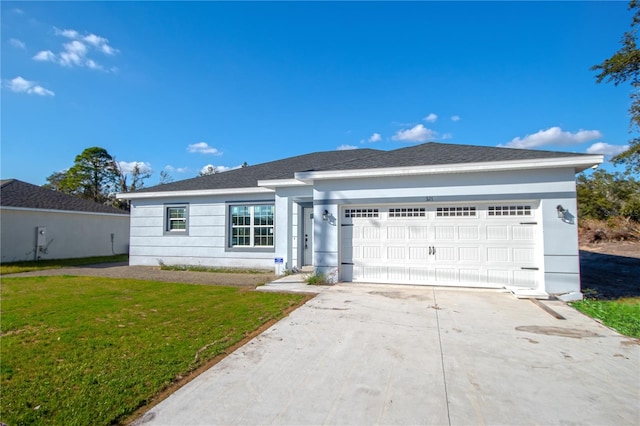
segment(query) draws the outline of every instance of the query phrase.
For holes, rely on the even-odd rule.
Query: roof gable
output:
[[[60,192],[34,185],[29,183],[14,179],[0,181],[0,206],[5,207],[27,208],[36,209],[86,212],[97,213],[103,213],[129,215],[128,212],[109,206],[104,205]]]

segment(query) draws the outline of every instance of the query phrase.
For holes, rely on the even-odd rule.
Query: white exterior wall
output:
[[[276,198],[275,250],[274,257],[278,257],[283,259],[283,269],[291,270],[294,267],[301,267],[300,251],[299,241],[301,237],[303,215],[301,214],[299,202],[303,200],[311,201],[312,191],[310,187],[294,187],[290,188],[277,188],[275,200]]]
[[[315,231],[314,264],[318,271],[337,278],[340,259],[339,247],[340,237],[340,207],[347,204],[414,203],[446,203],[450,202],[540,200],[542,227],[540,246],[544,248],[541,254],[540,265],[544,288],[549,293],[569,293],[580,294],[579,265],[577,238],[577,217],[571,223],[558,219],[556,207],[559,203],[568,209],[571,214],[576,215],[575,174],[572,168],[555,169],[430,175],[363,179],[321,180],[315,182],[314,193],[314,215],[321,218],[325,208],[330,214],[329,221],[315,221]]]
[[[215,197],[148,199],[131,200],[131,211],[130,264],[156,266],[162,263],[169,265],[197,265],[213,267],[259,268],[270,269],[274,268],[274,250],[231,250],[227,248],[227,203],[250,203],[274,201],[273,196],[263,194],[255,195],[250,194]],[[164,211],[167,204],[181,204],[188,204],[188,235],[165,235]],[[278,214],[276,210],[275,217],[277,227]]]
[[[0,209],[1,239],[1,252],[2,262],[25,261],[40,259],[58,259],[100,256],[109,256],[115,254],[124,254],[128,252],[129,234],[129,215],[15,208],[5,208]],[[44,243],[42,251],[37,249],[36,227],[45,227]],[[113,245],[111,237],[113,233]]]

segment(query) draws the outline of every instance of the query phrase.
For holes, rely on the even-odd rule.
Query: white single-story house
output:
[[[0,250],[2,262],[27,261],[45,259],[56,259],[101,256],[127,253],[129,241],[129,213],[121,210],[14,179],[0,180]]]
[[[389,151],[366,149],[312,153],[139,190],[117,196],[131,200],[130,264],[135,265],[182,264],[231,267],[276,268],[277,273],[310,265],[333,281],[451,286],[508,288],[521,296],[544,297],[552,293],[568,300],[581,298],[577,226],[575,174],[603,162],[603,156],[558,152],[435,143],[427,143]]]

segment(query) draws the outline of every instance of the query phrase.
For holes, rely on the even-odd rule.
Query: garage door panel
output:
[[[429,250],[427,246],[422,246],[420,247],[409,247],[409,260],[413,261],[418,260],[427,261],[429,257]]]
[[[509,257],[510,247],[487,247],[487,262],[509,262]]]
[[[487,228],[487,240],[492,241],[505,241],[509,239],[509,231],[508,226],[493,226],[489,225]]]
[[[533,286],[536,282],[537,275],[536,271],[530,270],[522,270],[518,271],[513,271],[513,285],[520,287],[529,287]]]
[[[501,285],[509,285],[509,270],[505,269],[487,269],[487,283],[493,283]]]
[[[451,241],[455,240],[455,226],[435,226],[435,241]]]
[[[435,252],[435,260],[438,262],[450,262],[458,260],[456,256],[457,252],[456,248],[451,246],[445,247],[438,246]]]
[[[470,240],[475,241],[479,240],[480,234],[480,230],[479,226],[459,226],[458,229],[459,240]]]
[[[409,272],[409,277],[411,282],[416,283],[422,283],[430,281],[429,267],[410,267]]]
[[[382,251],[380,246],[363,246],[362,249],[362,255],[361,259],[366,260],[377,260],[381,259],[381,255]]]
[[[387,268],[387,278],[391,281],[399,282],[408,281],[410,277],[408,267],[391,266]]]
[[[460,269],[459,271],[460,283],[467,283],[472,285],[475,284],[480,284],[480,269]]]
[[[387,249],[387,260],[391,261],[396,262],[399,260],[404,260],[407,258],[406,254],[407,248],[404,246],[388,246]]]
[[[458,250],[459,253],[458,258],[460,262],[480,262],[480,247],[460,247]]]
[[[429,235],[428,234],[429,227],[427,226],[409,226],[409,236],[410,240],[428,240]]]
[[[387,239],[390,240],[405,240],[406,238],[406,227],[402,226],[389,226],[386,228],[387,232]]]
[[[457,282],[457,276],[456,272],[457,272],[455,268],[447,268],[435,267],[435,277],[436,281],[441,283],[452,282]]]
[[[535,237],[535,228],[531,226],[523,226],[517,225],[519,226],[513,226],[512,230],[513,240],[520,241],[534,241]]]
[[[531,264],[535,263],[535,253],[534,249],[530,248],[513,248],[513,262],[519,264]]]

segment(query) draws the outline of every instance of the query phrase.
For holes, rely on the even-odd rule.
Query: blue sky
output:
[[[2,81],[1,178],[17,178],[40,186],[51,173],[71,167],[75,156],[91,145],[105,147],[127,170],[135,161],[154,172],[145,185],[155,185],[164,169],[175,181],[193,177],[209,163],[221,170],[317,151],[365,148],[389,150],[429,141],[450,143],[612,154],[622,151],[629,138],[628,125],[629,87],[596,83],[591,66],[614,54],[632,19],[625,2],[93,2],[1,2]]]

